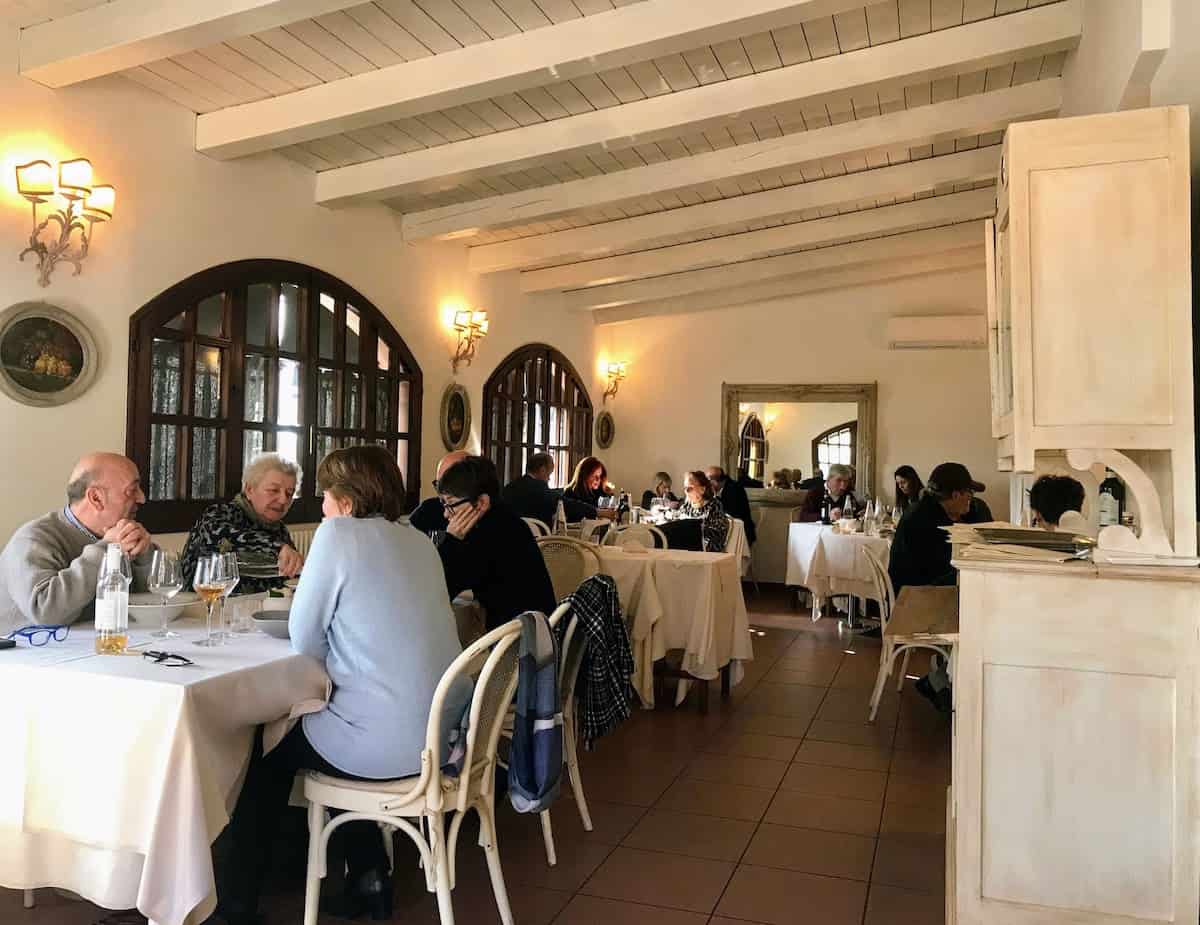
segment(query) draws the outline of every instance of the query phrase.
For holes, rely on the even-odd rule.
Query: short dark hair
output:
[[[1043,475],[1035,481],[1029,492],[1030,507],[1038,512],[1041,518],[1053,525],[1057,525],[1062,515],[1068,511],[1082,511],[1085,494],[1084,487],[1079,481],[1069,476]]]
[[[707,468],[714,469],[715,475],[710,481],[714,480],[717,481],[724,481],[729,477],[723,467],[714,465]]]
[[[325,456],[318,467],[317,478],[319,489],[351,503],[353,518],[363,518],[381,514],[389,521],[396,521],[404,511],[406,495],[403,477],[395,458],[383,447],[372,444],[336,449]]]
[[[499,500],[500,490],[499,478],[494,462],[488,458],[477,456],[469,456],[449,468],[440,478],[438,487],[439,493],[473,501],[477,500],[482,494],[488,494],[494,502]]]
[[[554,456],[547,452],[536,452],[528,457],[526,468],[526,473],[530,474],[548,468],[553,468],[555,464]]]

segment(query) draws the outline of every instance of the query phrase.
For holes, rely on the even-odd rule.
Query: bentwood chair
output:
[[[940,626],[930,627],[924,622],[918,625],[899,614],[896,620],[892,619],[896,601],[896,595],[886,566],[877,553],[865,545],[862,550],[869,564],[879,603],[882,644],[879,667],[870,702],[869,722],[874,722],[885,685],[899,657],[903,656],[897,680],[897,691],[901,690],[908,670],[909,660],[913,650],[922,649],[939,654],[949,663],[953,646],[957,643],[958,633],[957,617],[949,614]]]
[[[645,548],[654,548],[669,549],[668,540],[664,532],[656,526],[649,524],[631,524],[616,529],[614,544],[619,547],[628,546],[637,546]]]
[[[549,526],[540,519],[529,517],[522,518],[529,527],[536,539],[537,538],[551,535],[551,530]]]
[[[575,591],[584,580],[600,571],[600,561],[595,549],[589,544],[569,537],[557,536],[540,537],[537,541],[550,575],[556,600],[561,601],[569,594]]]
[[[602,519],[581,521],[579,539],[584,542],[599,545],[614,526],[611,521]]]
[[[455,862],[458,833],[467,811],[475,809],[480,819],[479,845],[483,848],[502,925],[514,925],[499,855],[495,820],[494,787],[498,742],[516,687],[521,624],[515,619],[480,638],[464,650],[447,669],[435,690],[427,727],[427,737],[419,775],[393,781],[353,781],[307,771],[304,782],[310,832],[303,925],[317,924],[320,881],[326,874],[328,842],[336,827],[353,820],[372,820],[405,833],[417,847],[426,876],[427,889],[437,895],[441,925],[454,925],[451,893],[455,884]],[[442,716],[446,695],[456,679],[479,672],[469,711],[465,759],[460,777],[444,774],[440,767]],[[447,833],[445,815],[455,812]],[[330,819],[326,810],[342,810]]]

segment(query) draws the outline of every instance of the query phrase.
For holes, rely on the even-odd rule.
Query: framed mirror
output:
[[[876,478],[877,382],[840,384],[722,384],[722,456],[724,469],[733,475],[747,467],[752,478],[769,486],[773,470],[791,467],[801,468],[811,477],[814,461],[819,457],[822,463],[849,461],[858,469],[858,490],[874,497],[877,493]]]

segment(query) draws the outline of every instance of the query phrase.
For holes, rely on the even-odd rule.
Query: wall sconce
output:
[[[778,411],[774,409],[766,408],[762,420],[764,427],[764,433],[769,434],[778,418]]]
[[[607,369],[607,386],[603,394],[603,403],[606,404],[608,399],[616,395],[619,387],[619,383],[626,378],[627,362],[619,362],[609,363]]]
[[[469,367],[475,355],[477,341],[488,335],[489,323],[486,311],[459,310],[454,313],[453,328],[458,334],[458,343],[455,355],[452,361],[452,371],[457,374],[460,364],[464,363]]]
[[[82,261],[86,258],[95,224],[112,219],[115,201],[115,189],[110,185],[93,185],[92,164],[87,159],[79,158],[59,162],[57,173],[57,195],[62,203],[42,221],[38,223],[38,207],[56,195],[55,170],[48,160],[35,160],[16,167],[17,192],[31,204],[33,221],[28,247],[20,253],[19,258],[22,262],[26,254],[35,254],[38,259],[39,285],[47,287],[55,266],[60,260],[74,265],[76,276],[80,274]],[[52,220],[60,225],[57,237],[51,234],[48,241],[42,241],[42,234]],[[72,250],[72,234],[78,230],[78,246]]]

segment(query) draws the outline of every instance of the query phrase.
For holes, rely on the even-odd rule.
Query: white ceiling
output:
[[[991,154],[959,167],[958,154],[999,145],[1007,118],[972,117],[973,106],[1015,86],[1058,83],[1071,41],[1039,42],[1036,27],[1044,5],[1078,9],[1078,0],[883,0],[858,6],[830,0],[834,12],[632,63],[594,71],[577,65],[572,79],[551,80],[552,62],[540,80],[449,108],[413,104],[401,120],[362,118],[353,130],[323,133],[294,144],[267,143],[289,159],[331,178],[352,173],[367,195],[405,213],[405,237],[452,236],[467,241],[477,270],[519,268],[530,279],[579,279],[564,289],[611,285],[613,276],[535,274],[548,268],[606,261],[651,252],[672,258],[690,243],[712,241],[710,266],[843,244],[976,218],[976,200],[952,196],[991,185]],[[598,15],[594,29],[619,28],[624,7],[669,0],[380,0],[341,8],[330,2],[322,15],[243,33],[241,20],[220,25],[222,39],[111,70],[200,114],[253,112],[260,101],[296,96],[385,68],[402,84],[407,63],[455,52],[461,62],[486,62],[488,43]],[[897,50],[926,41],[952,51],[959,35],[978,45],[979,24],[999,18],[993,36],[1031,36],[1000,53],[964,55],[963,63],[874,81],[871,75]],[[0,20],[31,28],[21,41],[52,28],[69,30],[78,20],[83,45],[106,4],[95,0],[0,0]],[[745,88],[743,102],[721,119],[673,117],[659,130],[622,132],[627,112],[639,127],[651,99],[677,100],[681,113],[719,84]],[[529,156],[513,154],[540,127],[560,122],[567,138],[598,112],[612,132],[600,144],[548,146]],[[804,157],[803,148],[853,122],[880,134],[886,121],[891,144],[826,146],[819,156]],[[802,244],[772,249],[759,242],[767,231],[872,211],[822,234],[783,235]],[[904,131],[909,112],[924,119],[956,99],[963,117],[933,133]],[[845,61],[846,89],[813,95],[806,82],[813,67],[832,74],[829,60]],[[762,106],[759,87],[770,71],[788,75],[796,93]],[[897,223],[888,207],[941,199],[930,221]],[[492,138],[496,155],[438,175],[437,161],[455,164],[460,150],[487,151]],[[754,171],[754,159],[784,145],[796,145],[798,156]],[[827,182],[851,175],[864,177],[860,196],[851,182]],[[927,170],[898,171],[917,161],[937,162]],[[815,0],[796,0],[795,7],[820,12]],[[620,177],[610,196],[600,177]],[[669,162],[678,182],[654,167]],[[813,183],[811,196],[788,192]],[[631,219],[673,213],[661,222]],[[429,169],[428,149],[441,149]],[[869,50],[891,45],[885,56]],[[538,208],[541,197],[558,203]],[[122,6],[146,0],[112,0]]]

